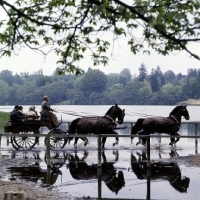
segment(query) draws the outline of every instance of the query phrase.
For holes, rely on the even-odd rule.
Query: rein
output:
[[[64,114],[66,114],[79,117],[99,117],[101,116],[94,115],[91,113],[83,112],[79,112],[79,113],[71,111],[57,110],[57,112]],[[126,113],[126,116],[136,116],[144,118],[153,117],[162,117],[164,116],[151,115],[140,113],[132,112],[129,114]],[[112,123],[117,123],[111,118],[110,119],[114,122]],[[177,119],[173,119],[176,121],[177,123]],[[107,117],[107,115],[104,116]],[[131,114],[132,113],[134,114]]]

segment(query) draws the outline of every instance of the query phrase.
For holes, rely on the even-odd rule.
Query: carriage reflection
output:
[[[26,153],[22,155],[17,155],[14,152],[12,155],[13,160],[15,158],[23,159],[26,162],[22,162],[22,164],[20,166],[10,167],[6,169],[11,173],[11,180],[15,179],[19,179],[28,181],[33,182],[36,184],[38,183],[42,186],[46,185],[47,181],[47,169],[45,169],[41,168],[40,163],[42,159],[41,158],[39,154],[40,153],[34,154],[35,153],[31,154]],[[62,173],[59,168],[64,164],[62,159],[58,161],[59,156],[60,155],[56,153],[54,156],[54,153],[52,157],[51,168],[49,178],[50,182],[48,183],[51,185],[55,184],[59,175],[62,175]],[[58,162],[54,162],[54,159],[58,160],[56,161]],[[45,155],[45,159],[46,161],[46,157]]]
[[[168,162],[156,161],[152,161],[150,165],[150,180],[159,180],[157,179],[163,180],[167,180],[173,188],[182,193],[187,192],[187,188],[189,187],[190,179],[187,177],[182,177],[180,168],[176,162]],[[147,172],[148,170],[147,165],[147,161],[146,152],[142,152],[141,154],[139,153],[138,152],[136,157],[132,152],[131,155],[131,167],[133,172],[134,172],[138,179],[148,179],[148,175]],[[177,152],[172,151],[169,156],[177,156]]]
[[[81,180],[85,180],[98,179],[98,168],[97,164],[89,164],[84,160],[86,159],[88,154],[86,152],[81,158],[75,153],[74,155],[72,154],[69,155],[68,159],[69,162],[67,166],[71,175],[74,179]],[[114,166],[114,165],[118,159],[118,153],[116,153],[116,157],[114,161],[107,161],[106,156],[104,152],[102,152],[102,156],[103,160],[102,165],[102,172],[101,179],[106,185],[110,190],[116,194],[125,186],[125,183],[123,171],[117,171],[117,170]]]

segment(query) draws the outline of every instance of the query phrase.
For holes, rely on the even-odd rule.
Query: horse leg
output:
[[[81,138],[84,142],[84,146],[88,146],[86,145],[90,143],[89,142],[87,138],[85,137],[81,137]]]
[[[79,138],[77,137],[75,137],[75,139],[74,146],[76,150],[77,148],[77,143]]]
[[[181,139],[179,138],[180,137],[176,138],[175,143],[176,146],[176,143]],[[176,134],[178,136],[180,136],[177,132]]]
[[[137,141],[136,145],[141,144],[145,146],[146,148],[146,137],[138,137],[138,143]],[[146,135],[146,132],[144,131],[140,132],[139,131],[138,135]]]
[[[119,140],[119,139],[120,138],[116,137],[116,140],[113,144],[114,147],[117,143],[118,145]],[[118,135],[118,133],[114,131],[113,130],[112,134],[117,134]]]
[[[176,144],[179,140],[179,138],[174,139],[176,138],[174,137],[169,139],[172,141],[168,144],[175,147],[176,147]],[[179,134],[177,132],[175,135],[179,136]]]
[[[132,126],[131,130],[131,134],[132,138],[131,136],[131,144],[132,142],[132,141],[134,138],[132,135],[137,135],[138,131],[140,131],[142,128],[142,124],[144,120],[144,118],[139,118],[134,125],[135,126]]]
[[[105,143],[107,138],[106,137],[102,137],[102,149],[105,149]]]
[[[118,151],[113,151],[113,153],[115,156],[115,161],[118,161],[119,155]]]

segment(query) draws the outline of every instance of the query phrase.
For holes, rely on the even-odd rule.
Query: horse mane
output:
[[[113,108],[115,106],[111,106],[113,107],[110,107],[108,111],[107,111],[105,115],[108,115]]]
[[[177,112],[182,108],[183,108],[183,105],[179,106],[177,106],[170,112],[169,116],[172,115]]]

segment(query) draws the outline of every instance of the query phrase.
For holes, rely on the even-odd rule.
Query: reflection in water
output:
[[[86,159],[88,154],[86,152],[82,158],[80,158],[75,152],[74,156],[73,154],[69,154],[69,162],[68,166],[67,166],[73,178],[79,180],[85,180],[98,179],[98,168],[97,164],[87,164],[85,160]],[[102,179],[110,190],[116,194],[117,194],[120,189],[125,186],[125,184],[124,175],[122,171],[117,171],[114,166],[115,163],[118,159],[118,153],[115,155],[117,155],[115,161],[110,162],[112,161],[107,162],[105,154],[106,153],[102,152],[103,163],[102,164]]]
[[[50,160],[51,171],[50,175],[50,179],[51,188],[58,188],[64,192],[68,192],[76,197],[76,195],[83,196],[87,195],[95,197],[98,196],[98,199],[102,195],[111,198],[116,199],[116,194],[119,199],[123,197],[132,198],[133,192],[136,188],[138,199],[144,198],[145,192],[147,190],[146,199],[151,199],[151,195],[153,196],[157,195],[155,188],[154,183],[161,182],[160,186],[166,184],[165,191],[172,192],[168,195],[184,195],[185,199],[191,196],[191,191],[195,191],[190,182],[191,175],[185,175],[189,177],[183,177],[185,170],[181,173],[180,168],[176,161],[166,161],[160,160],[163,156],[168,159],[179,156],[176,151],[167,151],[160,150],[158,156],[156,151],[156,157],[159,156],[159,160],[151,160],[150,171],[147,166],[147,157],[146,152],[140,152],[138,149],[131,152],[124,151],[126,152],[120,151],[120,161],[118,161],[119,154],[115,152],[115,158],[112,154],[110,159],[110,151],[106,151],[101,154],[102,161],[101,168],[102,174],[100,180],[98,175],[99,173],[98,169],[99,169],[97,162],[92,163],[96,157],[93,153],[78,151],[79,152],[71,151],[51,151]],[[13,179],[19,179],[32,182],[39,186],[50,186],[46,183],[47,179],[47,170],[45,169],[46,165],[46,157],[44,152],[34,152],[28,151],[26,154],[18,151],[12,151],[11,159],[17,159],[21,161],[16,163],[23,163],[18,166],[9,168]],[[85,193],[82,189],[83,185],[87,188],[90,184],[91,190]],[[167,193],[160,191],[159,197]],[[100,191],[101,195],[96,193],[100,189],[98,188],[105,189]],[[122,167],[121,161],[124,162]],[[80,190],[80,194],[76,192]],[[150,185],[154,186],[151,189]],[[187,189],[190,185],[190,190]],[[133,170],[126,170],[130,168]],[[138,194],[140,190],[142,193]]]
[[[23,159],[27,160],[27,162],[22,163],[20,166],[10,167],[6,169],[12,174],[12,179],[14,179],[18,178],[23,180],[30,181],[36,183],[39,181],[41,181],[41,186],[46,184],[47,174],[47,170],[40,167],[40,161],[41,159],[38,153],[36,154],[33,153],[31,156],[27,154],[23,154]],[[61,164],[56,162],[57,163],[52,162],[51,164],[50,179],[49,177],[50,183],[50,185],[52,185],[56,183],[58,176],[58,175],[62,175],[62,172],[58,169],[62,166]],[[19,156],[13,152],[11,156],[12,159],[14,159]]]
[[[150,179],[152,180],[163,179],[169,181],[170,184],[177,190],[182,193],[187,191],[187,189],[189,186],[190,179],[187,177],[183,177],[182,178],[180,169],[176,162],[168,162],[156,161],[152,161],[150,165],[151,174]],[[147,179],[147,169],[148,171],[147,165],[147,161],[146,152],[142,152],[142,154],[138,153],[137,152],[138,160],[136,157],[132,152],[131,155],[131,167],[133,172],[134,172],[138,179]],[[178,155],[176,153],[172,152],[171,152],[170,156]]]

